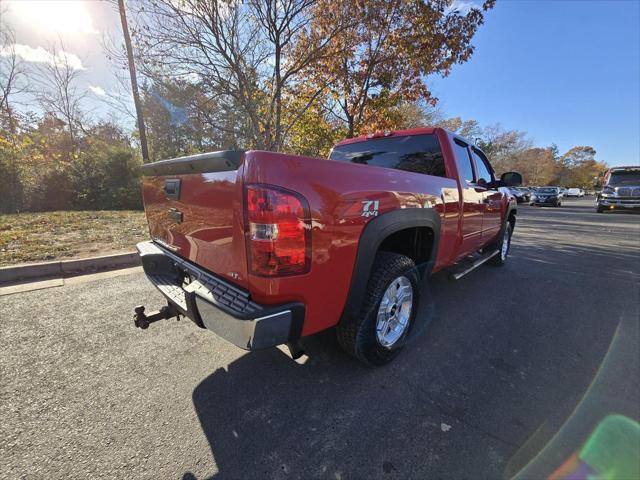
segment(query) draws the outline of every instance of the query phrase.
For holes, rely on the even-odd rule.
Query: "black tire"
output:
[[[415,263],[410,258],[403,255],[387,252],[379,252],[375,259],[364,300],[358,315],[353,318],[344,317],[336,328],[338,342],[347,353],[366,364],[375,365],[384,365],[394,359],[402,349],[413,326],[419,303],[420,287],[420,278]],[[390,284],[401,276],[405,277],[410,281],[413,297],[408,324],[400,338],[390,347],[383,347],[378,340],[376,331],[378,310],[383,296]]]
[[[604,211],[603,207],[599,205],[598,205],[596,209],[596,212],[599,213],[603,213]]]
[[[496,249],[500,252],[487,261],[487,264],[494,266],[502,266],[506,263],[510,249],[511,237],[513,232],[512,227],[510,222],[507,222],[504,230],[501,231],[499,240],[492,246],[492,249]],[[502,245],[506,238],[507,244],[506,255],[502,255]]]

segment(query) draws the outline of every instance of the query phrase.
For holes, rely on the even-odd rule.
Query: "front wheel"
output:
[[[501,266],[505,264],[510,250],[510,246],[512,233],[512,228],[511,223],[507,222],[507,223],[498,244],[496,245],[499,253],[495,255],[487,262],[491,265],[496,266]]]
[[[402,349],[412,328],[417,311],[419,299],[419,276],[414,262],[406,256],[388,252],[379,252],[376,257],[361,310],[354,318],[343,318],[336,328],[338,341],[345,351],[362,362],[374,365],[382,365],[391,361]]]

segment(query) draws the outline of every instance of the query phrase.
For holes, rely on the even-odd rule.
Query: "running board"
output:
[[[494,250],[494,251],[484,254],[469,264],[461,264],[460,269],[451,273],[451,279],[458,280],[467,274],[483,264],[500,252],[498,250]]]

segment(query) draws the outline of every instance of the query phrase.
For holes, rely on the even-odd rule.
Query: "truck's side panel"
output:
[[[301,300],[307,307],[303,336],[331,327],[339,320],[348,294],[359,241],[363,227],[371,219],[396,209],[409,208],[433,208],[443,220],[446,236],[453,233],[448,224],[449,219],[444,218],[445,208],[443,197],[448,201],[447,207],[456,208],[457,184],[454,180],[377,167],[266,152],[251,151],[246,153],[244,177],[246,183],[261,183],[281,186],[302,194],[309,202],[312,220],[312,265],[309,273],[290,277],[268,278],[249,275],[249,289],[255,301],[267,304]],[[436,264],[442,264],[445,260],[438,255]]]

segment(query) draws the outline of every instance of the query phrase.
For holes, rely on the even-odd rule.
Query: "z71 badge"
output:
[[[361,216],[366,217],[378,216],[379,200],[367,200],[361,202],[363,205],[362,212]]]

